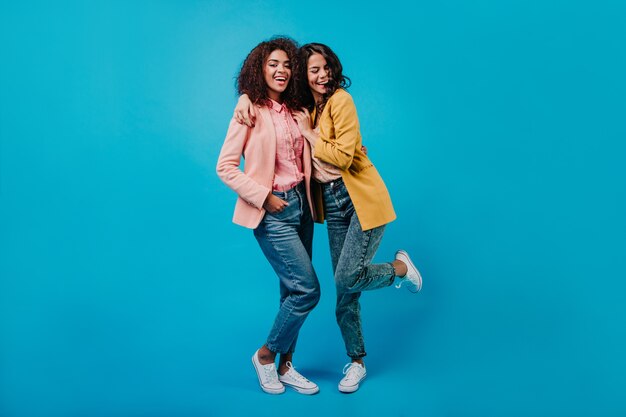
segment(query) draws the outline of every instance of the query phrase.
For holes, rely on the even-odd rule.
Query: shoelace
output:
[[[264,369],[265,378],[267,382],[268,383],[274,383],[278,382],[278,378],[277,374],[275,370],[275,366],[274,364],[270,364],[270,366],[265,365],[261,367]]]
[[[403,283],[407,281],[411,282],[412,284],[412,286],[408,288],[411,293],[417,293],[420,291],[418,290],[417,289],[417,284],[416,284],[407,278],[406,277],[402,277],[400,283],[395,285],[395,288],[400,289]]]
[[[355,380],[359,378],[359,373],[362,369],[360,365],[356,365],[354,362],[350,362],[344,366],[343,373],[345,376],[346,374],[346,380],[350,381]]]
[[[286,366],[292,371],[290,374],[292,377],[300,382],[311,382],[297,371],[290,361],[286,361]]]

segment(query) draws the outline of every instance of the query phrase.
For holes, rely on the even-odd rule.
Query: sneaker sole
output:
[[[281,381],[281,383],[287,387],[289,387],[293,389],[299,393],[306,395],[313,395],[319,392],[319,387],[311,388],[303,388]]]
[[[361,379],[360,382],[354,386],[348,387],[340,385],[338,386],[338,390],[343,393],[351,393],[355,392],[360,388],[360,384],[362,383],[366,376],[365,374]]]
[[[419,284],[415,285],[417,284],[411,283],[415,287],[415,291],[411,291],[412,293],[416,293],[421,291],[422,285],[422,279],[421,275],[419,271],[412,262],[407,252],[403,250],[400,250],[396,252],[404,257],[401,260],[406,263],[415,271],[417,276],[419,280]]]
[[[277,394],[281,394],[285,392],[285,387],[275,389],[271,388],[264,387],[262,384],[261,379],[257,365],[257,361],[255,359],[256,354],[256,351],[252,358],[252,362],[256,372],[258,380],[259,380],[259,384],[262,390],[267,393],[270,394],[276,395]]]

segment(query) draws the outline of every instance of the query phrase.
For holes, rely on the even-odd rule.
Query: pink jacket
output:
[[[276,134],[268,107],[257,106],[257,118],[253,128],[238,123],[235,119],[231,120],[228,131],[217,162],[217,174],[223,182],[237,193],[239,197],[236,203],[233,218],[234,223],[254,230],[260,223],[265,213],[263,206],[266,198],[272,189],[276,154]],[[308,201],[311,202],[311,154],[310,147],[305,139],[305,144],[303,152],[303,168]],[[239,167],[242,154],[245,160],[243,173]],[[313,218],[316,219],[313,204],[309,204]]]

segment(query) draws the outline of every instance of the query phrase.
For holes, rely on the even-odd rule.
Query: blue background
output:
[[[77,416],[374,415],[399,416],[626,416],[626,48],[626,3],[619,1],[473,1],[401,2],[393,0],[378,3],[165,1],[61,2],[57,3],[3,2],[0,11],[0,417]],[[247,52],[259,42],[275,34],[287,34],[301,42],[322,41],[336,50],[353,82],[352,89],[369,153],[389,187],[399,218],[389,226],[377,260],[388,261],[397,248],[406,248],[424,273],[424,289],[418,296],[391,288],[364,294],[362,301],[369,377],[356,395],[341,395],[335,388],[347,358],[333,317],[334,296],[325,226],[316,226],[314,261],[322,283],[323,299],[303,328],[295,364],[322,387],[319,395],[309,398],[290,391],[279,397],[261,393],[249,359],[265,338],[278,304],[277,282],[250,231],[230,223],[235,196],[215,175],[215,164],[235,102],[234,78]]]

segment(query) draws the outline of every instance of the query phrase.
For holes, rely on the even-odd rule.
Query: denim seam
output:
[[[302,219],[304,215],[305,206],[304,201],[305,203],[305,199],[301,192],[297,191],[296,194],[297,197],[299,201],[300,215],[300,220],[301,218],[300,225],[301,227],[302,225]]]
[[[347,289],[350,291],[361,282],[363,273],[366,268],[365,261],[365,256],[369,247],[371,240],[371,235],[373,231],[369,230],[364,233],[364,243],[365,244],[361,245],[362,250],[361,255],[359,261],[359,268],[357,271],[356,278],[355,282]]]
[[[291,294],[291,297],[294,301],[291,306],[291,307],[288,311],[289,314],[285,316],[277,332],[277,337],[280,336],[289,317],[295,308],[296,306],[296,302],[299,300],[300,296]],[[267,240],[275,251],[277,253],[278,253],[281,259],[285,265],[292,282],[294,282],[293,276],[293,272],[290,265],[281,253],[277,251],[276,247],[272,239],[268,238]],[[272,350],[278,353],[287,353],[277,350]],[[270,344],[268,343],[268,349]],[[284,305],[284,303],[280,306]]]
[[[345,217],[345,212],[346,211],[342,210],[343,205],[341,201],[342,201],[342,191],[343,191],[342,187],[338,185],[337,187],[330,187],[329,192],[332,197],[334,202],[342,217]]]
[[[388,266],[389,264],[391,268],[391,274],[390,281],[389,285],[392,285],[394,283],[396,275],[396,271],[394,266],[392,262],[388,262]]]
[[[363,273],[365,269],[365,258],[369,248],[371,240],[372,230],[368,230],[363,233],[363,243],[361,246],[361,252],[359,262],[359,268],[356,275],[357,279],[348,289],[349,293],[356,286],[361,282]],[[359,321],[361,316],[360,311],[360,305],[358,301],[354,305],[353,314],[359,317]],[[356,331],[358,337],[364,344],[364,339],[361,326],[357,326]],[[363,351],[363,353],[357,352],[359,353],[352,353],[348,355],[352,358],[360,358],[366,355]],[[357,297],[360,292],[354,292],[355,296]],[[356,216],[355,212],[352,216]]]

